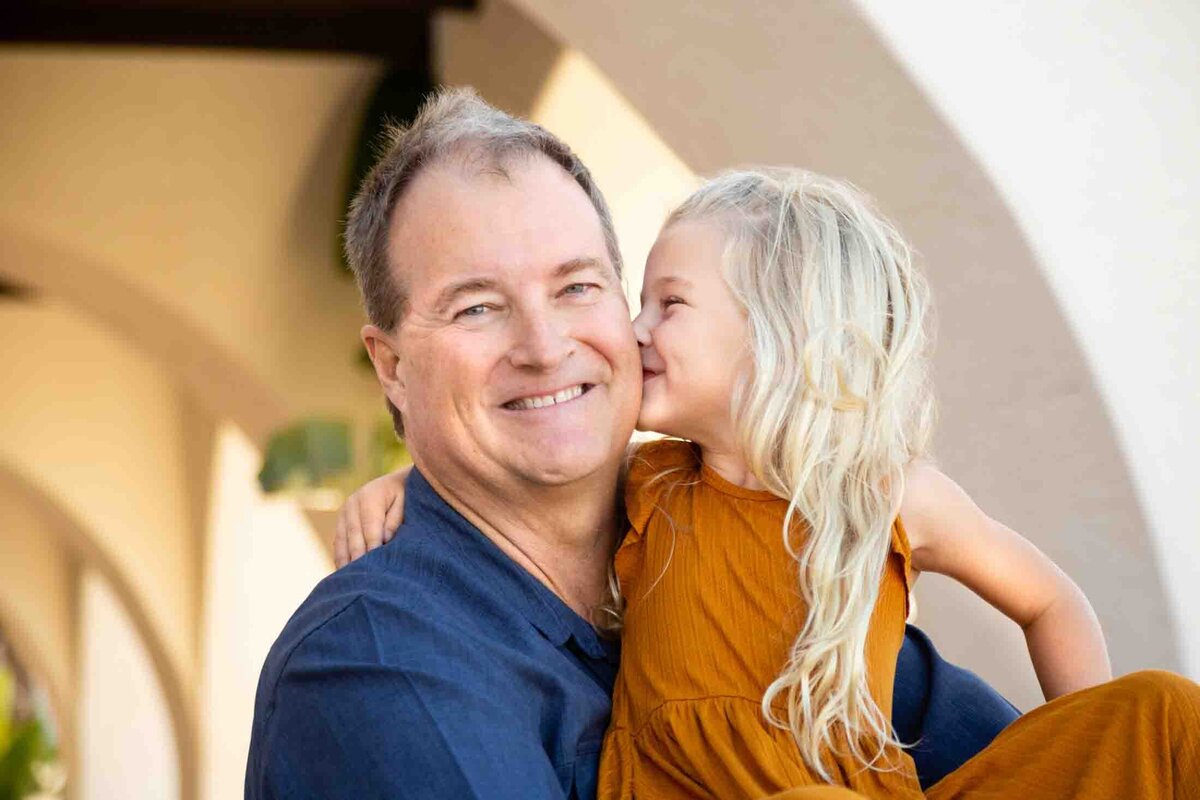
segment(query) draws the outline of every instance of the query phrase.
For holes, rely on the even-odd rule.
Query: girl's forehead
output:
[[[645,280],[665,279],[673,277],[686,278],[693,280],[720,275],[726,242],[726,233],[722,226],[711,221],[697,220],[686,220],[674,223],[663,230],[651,251],[647,264]]]

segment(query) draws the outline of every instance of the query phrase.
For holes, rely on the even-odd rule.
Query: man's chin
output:
[[[564,486],[610,474],[614,475],[618,472],[623,452],[623,446],[612,453],[612,448],[590,448],[583,450],[561,447],[555,452],[527,452],[526,456],[515,461],[513,471],[520,474],[527,482],[548,487]]]

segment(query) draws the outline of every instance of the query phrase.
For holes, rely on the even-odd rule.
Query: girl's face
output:
[[[723,278],[723,252],[727,237],[719,225],[708,221],[681,221],[662,231],[648,258],[641,299],[643,308],[633,324],[641,354],[643,371],[643,399],[637,428],[689,439],[707,448],[733,448],[731,398],[739,373],[747,358],[748,327],[743,309]]]

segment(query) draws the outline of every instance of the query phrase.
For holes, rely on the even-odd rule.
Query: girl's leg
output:
[[[1121,800],[1128,798],[1200,798],[1200,685],[1170,672],[1143,671],[1057,699],[1021,717],[1001,733],[984,751],[931,788],[926,795],[933,800],[983,800],[987,798]]]

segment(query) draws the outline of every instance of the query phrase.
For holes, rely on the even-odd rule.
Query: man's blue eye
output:
[[[476,317],[481,315],[489,309],[487,306],[482,304],[469,307],[459,312],[457,316]]]
[[[574,283],[567,286],[564,290],[565,293],[572,294],[583,294],[590,290],[593,286],[593,284],[581,283]]]

